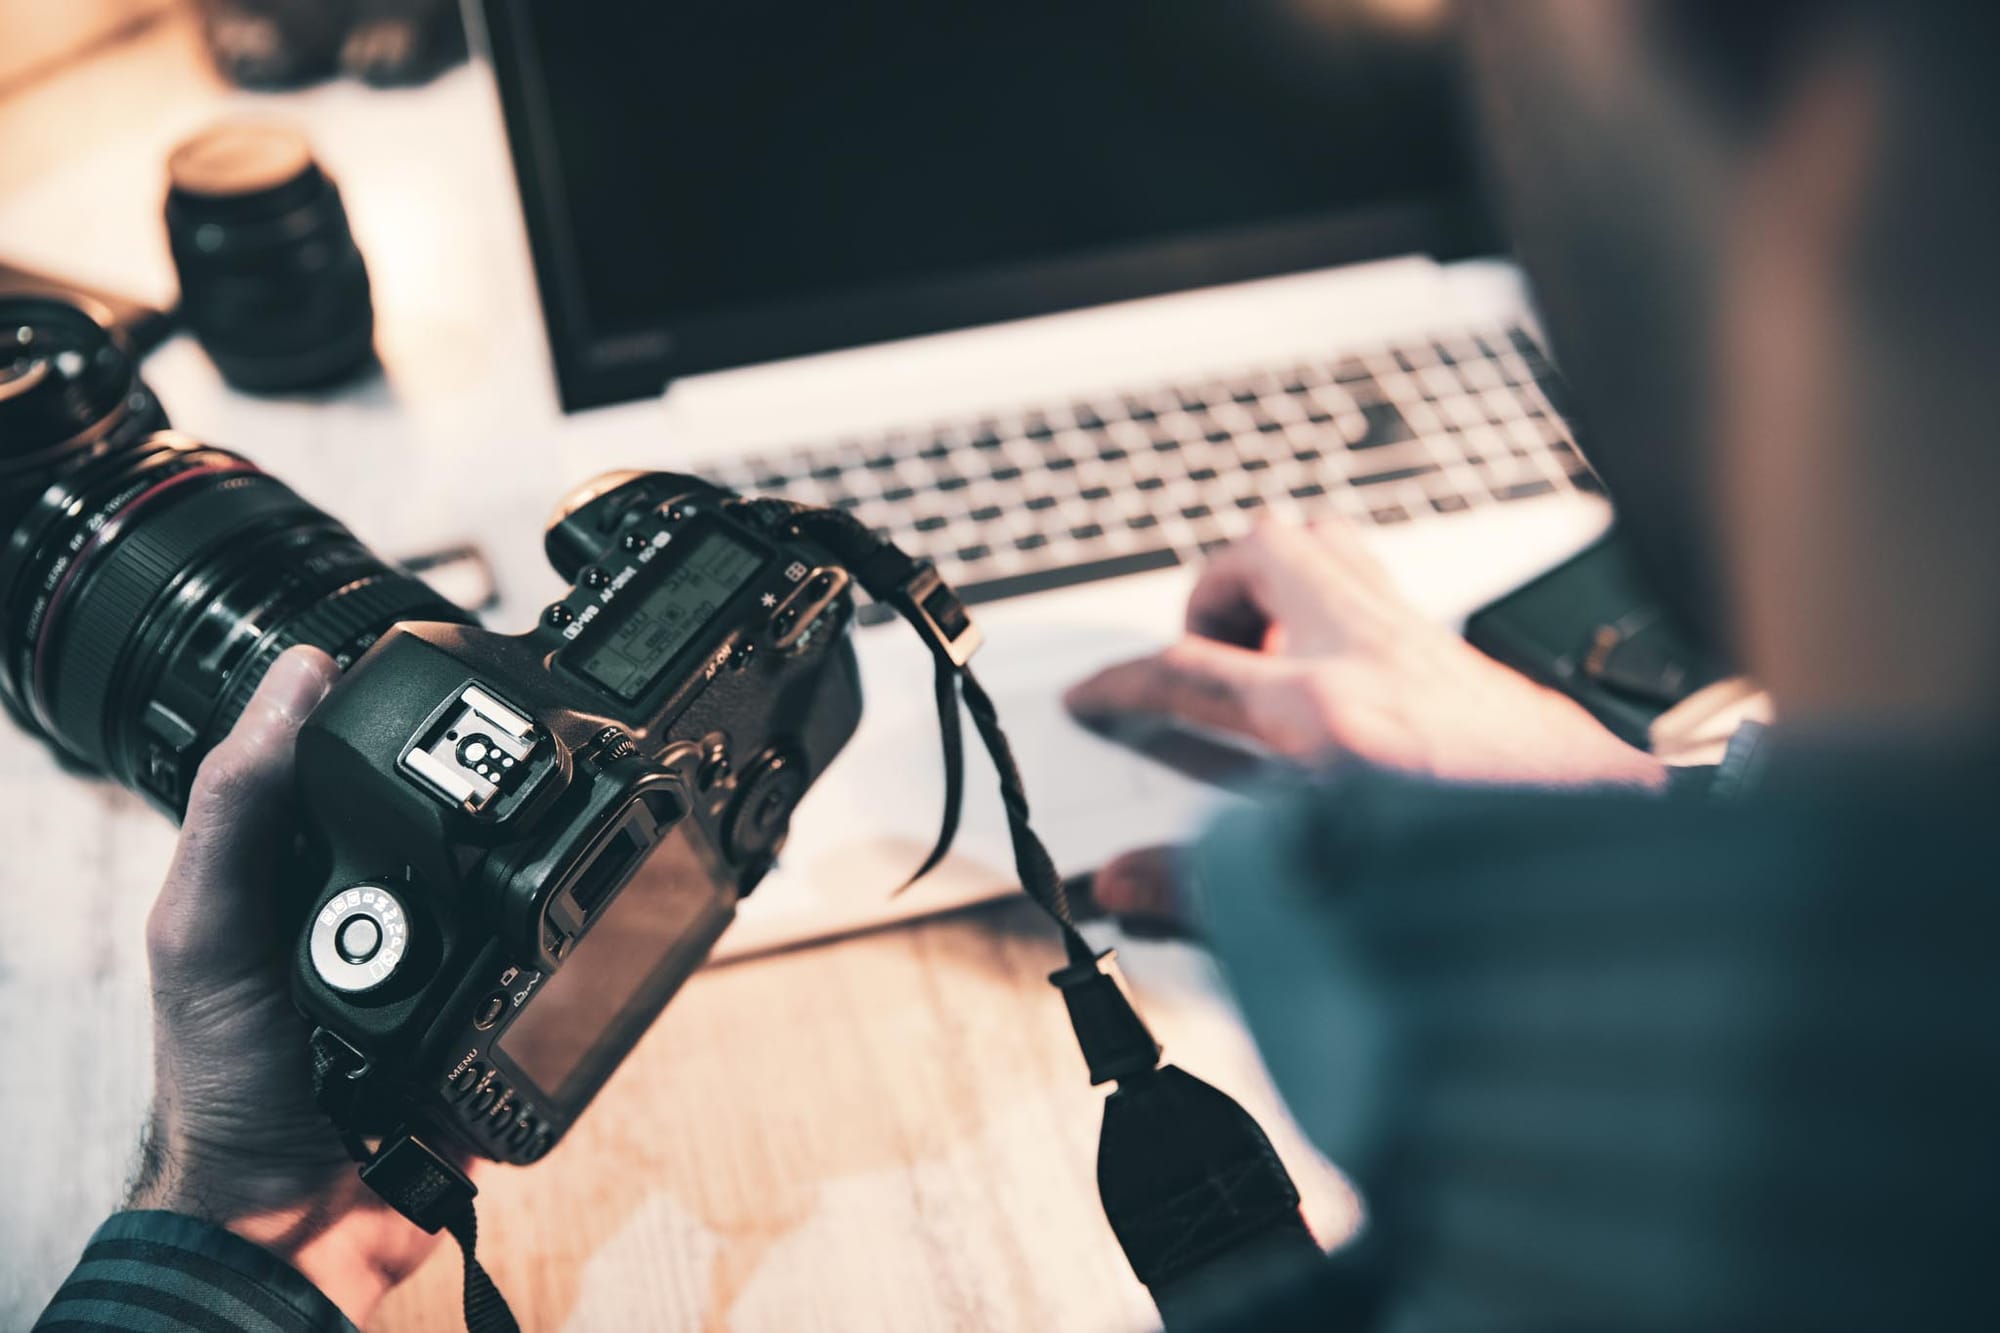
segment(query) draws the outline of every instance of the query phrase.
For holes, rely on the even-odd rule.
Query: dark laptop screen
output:
[[[486,13],[559,361],[567,356],[566,402],[598,397],[583,380],[616,378],[621,358],[659,361],[656,382],[676,373],[1410,248],[1449,249],[1475,245],[1443,31],[1406,15],[1432,6],[1331,0],[1013,0],[1001,6],[938,0],[709,0],[612,7],[552,0],[490,0]]]

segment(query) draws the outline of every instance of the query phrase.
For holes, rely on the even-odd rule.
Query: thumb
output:
[[[255,932],[214,929],[218,920],[240,924],[266,919],[271,908],[268,877],[280,840],[288,831],[294,746],[300,726],[332,686],[339,673],[331,658],[317,648],[297,645],[275,660],[231,731],[204,759],[192,788],[180,840],[164,886],[154,908],[151,941],[157,953],[179,954],[197,940],[245,936]]]

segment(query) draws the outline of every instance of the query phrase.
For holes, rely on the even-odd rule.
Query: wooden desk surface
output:
[[[1029,904],[1014,902],[704,971],[676,999],[563,1146],[534,1169],[489,1168],[481,1181],[482,1257],[529,1330],[1138,1329],[1154,1318],[1102,1218],[1093,1187],[1099,1094],[1088,1087],[1058,998],[1045,982],[1061,951]],[[127,1181],[150,1086],[143,920],[173,841],[167,823],[120,789],[63,774],[36,744],[0,736],[0,825],[8,836],[0,887],[21,928],[0,933],[0,1041],[10,1073],[1,1088],[0,1327],[26,1327]],[[1213,994],[1206,959],[1185,945],[1127,945],[1125,954],[1156,1032],[1181,1062],[1240,1097],[1268,1127],[1306,1194],[1314,1230],[1329,1243],[1353,1229],[1355,1203],[1280,1112],[1244,1032]],[[460,1263],[448,1245],[386,1303],[371,1326],[383,1330],[452,1329],[458,1318]]]
[[[1130,1329],[1153,1323],[1152,1307],[1119,1255],[1094,1196],[1098,1104],[1046,975],[1061,960],[1056,942],[1025,902],[1008,904],[709,970],[685,989],[562,1148],[533,1170],[492,1170],[482,1183],[482,1257],[529,1329]],[[0,1181],[0,1327],[25,1327],[124,1188],[151,1082],[142,923],[172,845],[169,825],[121,790],[63,774],[38,744],[0,729],[0,896],[13,910],[0,944]],[[159,127],[203,116],[224,96],[203,65],[191,20],[182,13],[0,104],[0,203],[68,172],[137,124]],[[1169,1055],[1242,1099],[1271,1131],[1306,1195],[1309,1221],[1328,1244],[1352,1231],[1356,1209],[1342,1181],[1297,1138],[1202,955],[1181,945],[1128,947],[1125,962]],[[399,510],[434,501],[455,460],[384,452],[338,454],[309,439],[275,447],[258,440],[259,455],[352,520],[365,538],[397,531]],[[379,1330],[456,1328],[460,1263],[448,1246],[381,1309]],[[554,469],[527,455],[507,474],[534,518],[558,490]],[[91,245],[160,245],[156,216],[109,217]],[[234,441],[249,442],[267,419],[247,405]],[[101,277],[101,253],[82,253],[71,271]],[[321,434],[340,440],[336,408]]]

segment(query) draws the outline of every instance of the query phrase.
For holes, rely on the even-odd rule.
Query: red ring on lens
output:
[[[31,678],[34,688],[32,701],[38,722],[52,735],[57,735],[47,688],[49,677],[45,667],[45,657],[60,615],[64,598],[80,572],[126,529],[136,516],[161,495],[193,480],[261,470],[244,459],[228,457],[226,462],[191,467],[163,479],[132,497],[80,547],[56,587],[43,614],[32,655]]]

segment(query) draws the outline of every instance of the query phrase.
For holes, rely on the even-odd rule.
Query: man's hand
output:
[[[1109,668],[1072,688],[1066,699],[1071,710],[1085,720],[1128,714],[1154,714],[1240,735],[1288,759],[1319,761],[1346,753],[1376,765],[1448,779],[1550,786],[1612,783],[1657,788],[1666,774],[1657,760],[1617,739],[1576,703],[1498,664],[1409,606],[1347,525],[1334,523],[1308,529],[1269,524],[1214,558],[1189,599],[1186,637],[1159,654]],[[1114,914],[1158,917],[1176,915],[1170,853],[1151,848],[1107,862],[1096,878],[1097,901]]]
[[[148,922],[154,1004],[155,1096],[143,1163],[127,1206],[193,1215],[218,1223],[290,1261],[359,1324],[389,1288],[414,1269],[436,1243],[362,1187],[330,1123],[312,1100],[306,1026],[291,1004],[288,979],[290,931],[278,905],[297,886],[280,883],[293,833],[293,750],[300,724],[330,689],[338,671],[326,654],[301,646],[278,658],[231,733],[205,758],[193,787],[177,852]]]

